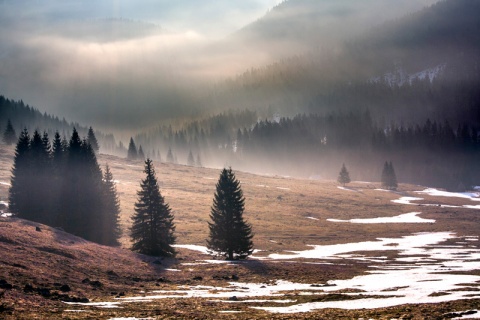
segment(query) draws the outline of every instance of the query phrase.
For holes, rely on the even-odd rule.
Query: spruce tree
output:
[[[389,181],[390,189],[395,190],[397,189],[398,185],[395,171],[393,165],[393,164],[390,160],[389,167]]]
[[[58,222],[59,225],[69,232],[95,242],[101,243],[102,221],[101,213],[102,211],[102,172],[97,162],[95,154],[90,144],[85,139],[81,141],[78,132],[74,129],[68,147],[62,191],[62,213]]]
[[[108,165],[106,165],[103,177],[102,192],[102,226],[101,237],[102,235],[101,243],[108,245],[117,246],[119,245],[119,239],[121,235],[120,222],[120,204],[112,174]]]
[[[346,168],[345,164],[343,164],[341,170],[337,179],[337,181],[345,187],[345,184],[350,183],[351,181],[348,170]]]
[[[30,219],[28,210],[29,200],[29,191],[31,170],[30,149],[30,137],[26,127],[21,133],[16,146],[15,154],[11,177],[9,192],[9,210],[14,214],[22,218]]]
[[[244,221],[243,216],[245,199],[242,191],[240,187],[240,183],[236,178],[231,168],[227,169],[224,168],[221,173],[217,184],[210,215],[211,222],[209,222],[209,238],[207,241],[207,247],[212,251],[224,256],[229,260],[238,259],[243,259],[252,254],[253,250],[253,244],[252,240],[253,236],[251,225]]]
[[[384,165],[381,177],[382,186],[387,189],[390,190],[396,190],[398,186],[396,175],[393,166],[392,162],[388,162],[386,161]]]
[[[52,224],[51,218],[52,216],[51,209],[52,205],[51,184],[51,173],[52,173],[50,157],[51,148],[47,133],[44,133],[42,137],[36,129],[33,135],[30,145],[30,158],[32,170],[30,176],[30,186],[28,187],[30,196],[29,201],[30,220],[47,224]]]
[[[95,153],[98,153],[99,149],[98,141],[97,140],[92,127],[90,127],[88,131],[87,140],[88,142],[91,146]]]
[[[187,159],[187,165],[191,166],[195,166],[195,161],[192,153],[190,149],[190,151]]]
[[[10,118],[7,122],[7,125],[5,130],[3,134],[3,140],[7,145],[11,145],[15,143],[17,140],[15,131],[10,120]]]
[[[146,178],[141,181],[140,189],[137,193],[138,199],[135,205],[135,213],[133,217],[133,223],[131,228],[132,250],[145,254],[155,256],[173,256],[175,252],[172,246],[175,242],[173,216],[169,207],[160,192],[152,161],[148,158],[145,162],[145,170]]]
[[[129,144],[127,156],[127,159],[132,160],[134,160],[138,158],[138,152],[136,146],[132,137],[131,138]]]
[[[142,147],[140,144],[138,151],[138,153],[137,158],[144,161],[145,159],[145,155]]]
[[[203,166],[201,160],[200,156],[201,155],[197,154],[196,163],[194,164],[198,167],[202,167]]]

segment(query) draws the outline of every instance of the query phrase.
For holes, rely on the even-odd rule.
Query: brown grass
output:
[[[4,218],[0,220],[0,278],[14,285],[14,289],[5,291],[0,307],[0,318],[14,319],[47,318],[96,318],[105,319],[116,316],[211,319],[216,318],[290,318],[291,315],[275,315],[253,310],[242,304],[228,305],[200,299],[165,299],[161,303],[129,304],[122,309],[108,310],[89,307],[82,314],[66,312],[67,306],[55,299],[43,297],[35,293],[24,292],[24,285],[29,284],[36,288],[44,287],[61,295],[58,284],[68,284],[73,290],[66,294],[72,298],[87,297],[92,300],[110,300],[121,292],[135,294],[141,290],[170,289],[180,285],[197,283],[194,277],[202,276],[201,285],[226,285],[226,279],[235,274],[241,281],[264,282],[279,279],[308,283],[324,283],[328,280],[349,278],[367,271],[368,265],[351,261],[336,265],[315,265],[298,262],[265,262],[253,261],[232,265],[198,265],[186,268],[180,264],[207,258],[199,253],[180,249],[177,259],[162,260],[161,264],[153,263],[156,259],[136,254],[127,250],[130,244],[128,230],[141,179],[144,177],[142,161],[128,161],[114,156],[100,155],[98,159],[102,169],[107,162],[115,178],[121,203],[123,236],[121,249],[95,245],[50,227],[40,226],[41,232],[34,231],[37,224],[17,219]],[[355,182],[348,185],[349,190],[340,190],[334,181],[316,181],[236,172],[246,199],[245,217],[253,226],[255,247],[262,250],[263,255],[291,250],[303,250],[310,244],[331,244],[373,240],[379,237],[399,237],[417,232],[454,231],[460,236],[477,235],[480,223],[478,210],[404,205],[395,204],[390,201],[405,195],[425,198],[421,203],[441,203],[455,205],[476,204],[468,199],[432,197],[413,193],[423,187],[402,184],[397,192],[378,191],[379,184]],[[175,214],[177,242],[181,244],[204,244],[208,234],[209,213],[220,169],[198,168],[154,162],[162,193]],[[324,310],[294,316],[296,318],[373,318],[378,319],[403,318],[440,318],[447,312],[479,307],[478,299],[433,305],[403,306],[385,309],[348,311]],[[327,222],[327,218],[344,219],[394,216],[413,211],[422,212],[421,217],[436,220],[435,224],[356,224]],[[0,182],[9,182],[14,149],[0,144]],[[0,201],[8,198],[8,186],[0,183]],[[236,314],[219,314],[218,310],[238,310],[244,312]],[[86,279],[102,282],[100,287],[87,282],[81,282]],[[179,268],[183,272],[167,272],[164,267]],[[305,301],[315,299],[311,297],[302,297]]]

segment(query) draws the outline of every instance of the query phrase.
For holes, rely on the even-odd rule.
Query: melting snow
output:
[[[401,197],[400,199],[394,200],[390,200],[393,202],[399,204],[414,205],[418,205],[410,202],[414,201],[418,201],[423,200],[423,198],[413,197]]]
[[[431,196],[450,197],[466,198],[475,201],[480,201],[479,194],[476,192],[466,192],[462,193],[443,191],[432,188],[429,188],[422,191],[416,191],[416,193],[421,194],[426,194]]]
[[[357,309],[386,307],[404,304],[433,303],[462,299],[479,298],[480,293],[473,291],[479,287],[480,276],[470,275],[459,273],[480,269],[480,249],[467,245],[459,245],[467,240],[478,240],[477,236],[458,238],[451,232],[437,232],[435,233],[421,233],[399,238],[384,238],[374,241],[324,246],[313,246],[312,250],[294,252],[289,255],[271,255],[266,259],[289,259],[302,258],[333,259],[338,258],[359,259],[380,264],[372,266],[372,270],[363,275],[346,280],[333,280],[323,284],[303,284],[280,280],[270,283],[248,283],[230,282],[228,287],[198,286],[180,286],[173,290],[159,290],[136,297],[117,298],[115,302],[76,304],[103,307],[116,307],[122,303],[143,302],[166,298],[186,298],[199,297],[227,303],[226,298],[236,297],[238,303],[260,303],[264,302],[283,303],[292,303],[296,302],[280,298],[271,300],[264,298],[283,297],[293,291],[301,295],[322,295],[347,289],[357,289],[359,293],[347,293],[359,299],[346,301],[335,301],[304,303],[290,306],[264,307],[253,307],[255,308],[277,313],[289,313],[306,312],[317,309],[328,308]],[[398,257],[389,261],[384,257],[368,257],[357,255],[358,251],[398,251]],[[441,244],[447,240],[457,241],[450,245]],[[380,298],[367,298],[371,294]],[[457,274],[449,274],[453,270]]]
[[[453,205],[433,204],[420,204],[412,203],[412,201],[417,201],[424,200],[424,198],[410,197],[406,196],[395,200],[391,200],[391,202],[399,204],[411,205],[420,206],[425,206],[447,208],[461,208],[476,209],[480,210],[480,205],[469,205],[457,206]],[[452,192],[442,191],[435,189],[429,188],[431,189],[426,189],[422,191],[416,191],[416,193],[427,194],[432,196],[453,197],[457,197],[467,199],[474,201],[480,201],[479,194],[477,193],[456,193]],[[381,189],[375,189],[381,191],[386,191]]]
[[[184,245],[176,244],[177,245],[173,245],[173,247],[180,248],[189,249],[187,250],[197,251],[206,254],[210,254],[208,248],[204,246],[196,245],[187,245],[189,244]]]
[[[271,259],[288,259],[288,260],[301,258],[312,259],[338,259],[339,254],[349,253],[359,251],[388,251],[395,250],[403,252],[403,254],[422,254],[424,251],[422,247],[439,243],[448,239],[453,238],[453,233],[447,232],[439,232],[435,233],[421,233],[403,237],[401,238],[380,238],[375,241],[370,241],[355,243],[351,243],[331,245],[310,245],[314,249],[302,251],[294,251],[290,254],[272,254],[268,256]]]
[[[350,188],[339,186],[336,187],[341,190],[354,192],[358,192],[357,190]]]
[[[412,212],[410,213],[402,214],[397,216],[391,217],[382,217],[366,219],[355,219],[345,220],[331,219],[327,219],[327,221],[334,222],[346,223],[367,224],[391,223],[433,223],[436,221],[433,219],[424,219],[417,216],[422,212]]]

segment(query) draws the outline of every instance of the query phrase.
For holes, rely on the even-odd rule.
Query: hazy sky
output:
[[[281,38],[271,41],[280,41],[282,49],[270,45],[265,38],[243,43],[231,34],[252,22],[263,17],[271,8],[283,1],[276,0],[61,0],[0,0],[0,94],[12,99],[24,101],[42,111],[88,125],[119,129],[127,126],[134,130],[137,125],[155,122],[157,118],[167,119],[199,105],[200,97],[208,93],[208,85],[237,75],[253,67],[263,67],[279,58],[273,54],[287,47],[286,55],[303,53],[299,46]],[[383,19],[390,19],[418,9],[436,0],[345,0],[290,0],[291,6],[314,11],[316,16],[309,21],[321,21],[322,30],[330,37],[336,37],[339,24],[347,31],[360,29],[353,21],[365,21],[369,28]],[[302,15],[294,10],[287,12],[288,19],[284,21],[281,13],[277,22],[286,32],[291,30],[290,25],[295,24],[298,30],[309,30]],[[305,43],[304,48],[318,45],[316,43]],[[307,31],[314,34],[316,30]]]
[[[10,14],[20,15],[20,17],[50,20],[92,19],[113,18],[123,18],[146,21],[157,24],[166,29],[175,32],[195,32],[203,36],[216,38],[225,36],[260,17],[282,0],[139,0],[12,0],[0,0],[0,8],[11,10]]]

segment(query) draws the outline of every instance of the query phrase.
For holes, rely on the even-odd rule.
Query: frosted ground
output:
[[[229,286],[223,287],[181,285],[174,290],[159,290],[148,292],[139,292],[139,296],[118,298],[108,302],[84,304],[104,308],[118,308],[124,303],[143,303],[168,298],[201,298],[227,304],[244,304],[273,313],[297,313],[328,308],[351,309],[378,308],[395,306],[404,304],[435,303],[464,299],[480,298],[480,276],[467,274],[470,271],[480,269],[480,250],[477,245],[480,238],[476,235],[459,237],[455,232],[444,232],[417,233],[395,238],[379,238],[374,241],[370,241],[329,245],[310,245],[310,249],[301,251],[285,251],[280,254],[271,254],[266,256],[254,255],[252,259],[272,261],[293,261],[314,264],[351,263],[355,261],[368,264],[370,270],[364,274],[345,280],[333,280],[322,283],[297,283],[279,279],[273,279],[268,283],[229,282]],[[435,223],[434,219],[424,219],[419,216],[422,212],[411,212],[392,217],[380,217],[369,219],[336,220],[328,219],[329,223]],[[348,300],[299,303],[295,297],[302,296],[318,296],[327,295],[333,293],[340,293],[354,299]],[[433,189],[427,189],[416,193],[433,196],[450,197],[460,197],[476,201],[480,200],[477,193],[450,193]],[[413,202],[424,199],[418,197],[402,197],[391,202],[402,204],[419,205]],[[196,245],[178,245],[176,247],[207,253],[207,247]],[[181,268],[188,268],[196,263],[186,263],[171,272],[182,272]],[[199,260],[198,264],[220,263],[214,260]],[[466,208],[480,208],[476,206],[462,206]],[[264,302],[270,306],[258,306]],[[222,263],[244,263],[220,261]],[[440,206],[433,203],[427,205]]]

